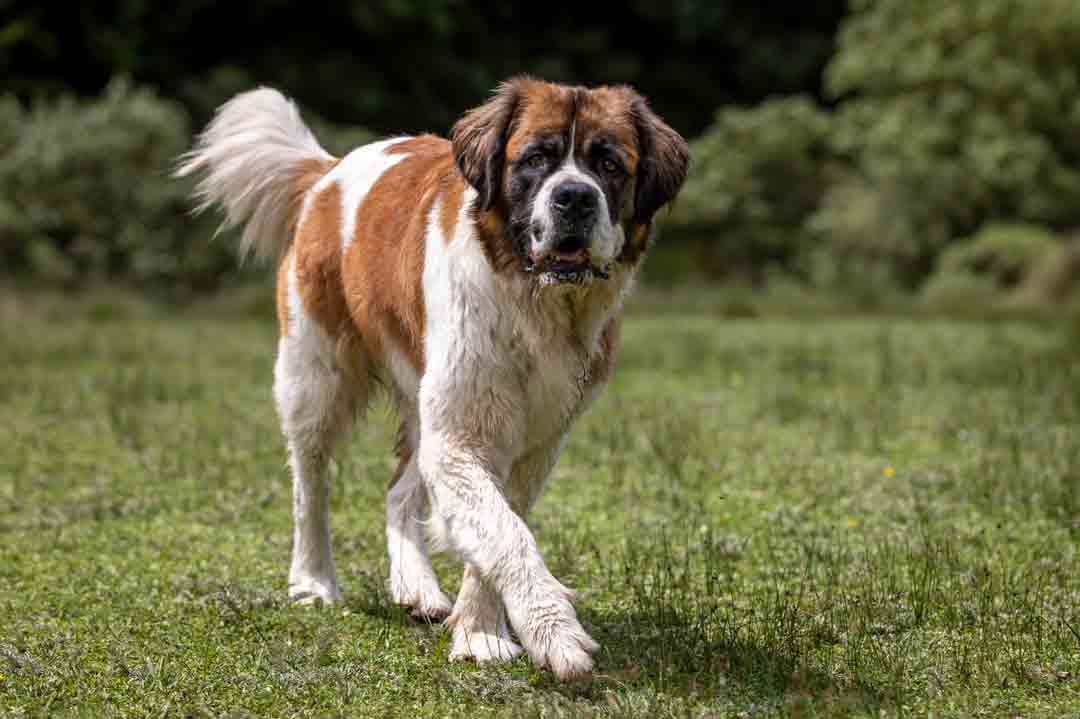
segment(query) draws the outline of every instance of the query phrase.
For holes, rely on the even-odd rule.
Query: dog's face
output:
[[[628,87],[573,88],[520,77],[502,85],[490,101],[466,114],[455,126],[451,136],[457,165],[468,182],[478,191],[478,210],[501,215],[504,238],[520,271],[536,275],[542,284],[587,283],[597,277],[605,279],[614,263],[639,260],[654,213],[674,198],[685,179],[688,163],[687,145],[681,136],[650,110],[642,97]]]

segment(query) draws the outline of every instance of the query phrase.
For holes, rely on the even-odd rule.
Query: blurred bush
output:
[[[857,0],[854,13],[841,27],[837,52],[827,69],[827,85],[838,102],[832,136],[835,152],[849,161],[852,171],[844,183],[849,188],[836,191],[815,219],[815,227],[846,261],[887,268],[894,281],[913,288],[930,272],[940,251],[987,223],[1001,220],[1064,226],[1080,224],[1080,4],[1072,0],[977,0],[965,3],[942,3],[935,0]],[[843,204],[860,195],[863,212],[843,208]]]
[[[1080,224],[1080,4],[1072,0],[973,0],[961,4],[922,0],[857,0],[839,35],[836,53],[827,68],[827,85],[836,106],[826,110],[801,97],[773,100],[750,109],[725,109],[692,148],[693,168],[674,214],[674,235],[699,243],[704,266],[713,276],[750,275],[758,279],[775,267],[818,286],[839,289],[871,300],[892,292],[916,290],[937,269],[952,276],[935,276],[934,284],[969,291],[1011,287],[1030,266],[1019,254],[1048,246],[1031,224],[1063,230]],[[974,270],[959,280],[953,264],[992,261],[966,252],[990,253],[996,263],[988,273]],[[948,249],[974,235],[979,241],[945,260]]]
[[[992,307],[1002,299],[1000,289],[990,277],[965,271],[958,272],[938,272],[931,276],[923,286],[919,295],[920,302],[925,306],[932,309],[952,312],[977,313]]]
[[[83,102],[70,96],[26,109],[11,99],[3,101],[0,145],[0,240],[5,270],[22,269],[39,278],[67,283],[123,278],[145,287],[182,290],[214,286],[236,265],[224,243],[210,243],[214,223],[189,217],[189,184],[169,178],[170,166],[191,140],[185,111],[180,107],[122,79],[112,82],[101,97]]]
[[[951,273],[965,272],[988,277],[1000,288],[1013,288],[1028,276],[1034,267],[1046,257],[1059,251],[1062,245],[1061,239],[1041,226],[990,224],[971,237],[952,246],[942,253],[938,265],[940,272]]]
[[[935,270],[922,289],[922,298],[926,303],[937,306],[953,306],[967,304],[977,307],[983,304],[1007,297],[1007,293],[1018,288],[1031,277],[1035,269],[1049,258],[1059,258],[1064,246],[1060,238],[1042,227],[1022,224],[989,224],[970,238],[955,243],[941,254]]]
[[[213,212],[198,218],[190,216],[192,183],[169,177],[177,156],[190,146],[192,138],[187,115],[181,106],[118,78],[97,99],[81,100],[68,96],[27,108],[11,97],[0,98],[0,269],[63,285],[91,282],[122,282],[174,297],[219,286],[241,274],[229,238],[212,241],[218,219]],[[343,128],[315,119],[326,145],[340,150],[344,144],[366,141],[371,134],[359,128]]]
[[[1016,306],[1025,308],[1050,306],[1056,308],[1068,307],[1073,310],[1080,310],[1080,231],[1069,240],[1043,255],[1032,267],[1011,297],[1011,302]]]
[[[665,233],[687,241],[701,243],[705,271],[715,277],[736,277],[761,282],[773,266],[793,269],[811,244],[812,234],[805,221],[818,206],[827,185],[830,119],[811,99],[799,96],[769,101],[751,109],[728,108],[718,111],[714,123],[691,146],[692,161],[689,178],[672,213],[671,226]]]

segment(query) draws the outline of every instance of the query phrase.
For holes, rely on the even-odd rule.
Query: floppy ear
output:
[[[635,221],[642,224],[648,223],[659,209],[673,200],[678,193],[686,177],[689,163],[689,153],[687,144],[680,134],[668,125],[650,109],[643,98],[638,97],[632,105],[639,146],[639,159],[635,195]]]
[[[451,129],[451,142],[456,164],[467,182],[479,192],[480,209],[486,211],[493,206],[498,196],[502,178],[508,130],[519,102],[519,88],[515,81],[502,83],[488,102],[467,112]]]

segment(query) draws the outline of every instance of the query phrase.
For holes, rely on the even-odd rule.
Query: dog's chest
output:
[[[425,354],[427,364],[421,386],[421,414],[428,418],[428,426],[486,444],[494,444],[513,458],[551,444],[562,436],[596,393],[596,381],[590,376],[595,354],[601,350],[601,330],[613,314],[622,282],[615,281],[601,292],[586,292],[579,288],[551,288],[539,293],[528,278],[494,273],[476,241],[465,235],[450,243],[442,253],[432,252],[425,266],[425,304],[427,311]]]
[[[582,341],[567,333],[532,333],[518,329],[512,338],[509,355],[516,364],[524,402],[524,434],[526,447],[542,443],[565,432],[571,422],[581,410],[584,401],[590,353]]]

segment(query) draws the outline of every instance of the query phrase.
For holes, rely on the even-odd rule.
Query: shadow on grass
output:
[[[665,594],[665,601],[649,601],[639,584],[622,587],[635,608],[598,610],[585,601],[578,604],[579,616],[601,647],[593,680],[563,684],[548,672],[531,670],[531,662],[525,657],[510,665],[495,665],[474,679],[485,687],[504,675],[507,681],[525,671],[533,673],[529,683],[534,689],[559,695],[570,702],[615,702],[628,690],[642,689],[655,696],[665,695],[705,701],[734,701],[741,706],[790,707],[828,704],[877,711],[883,700],[872,690],[839,686],[824,673],[807,669],[802,656],[810,633],[795,611],[784,610],[787,598],[780,594],[749,622],[734,619],[734,611],[705,611],[706,604],[690,604],[686,595]],[[353,576],[347,602],[348,609],[384,623],[387,632],[408,629],[412,638],[434,652],[443,631],[440,624],[412,617],[407,610],[389,602],[381,578],[366,572]],[[658,587],[656,567],[645,569],[651,587]],[[774,621],[774,632],[765,628]]]
[[[798,646],[786,646],[782,636],[751,638],[736,636],[746,628],[731,627],[729,632],[706,629],[695,615],[672,615],[660,622],[652,612],[594,613],[586,609],[580,614],[602,647],[598,660],[597,685],[634,686],[705,701],[728,700],[743,706],[790,709],[801,705],[839,704],[876,713],[882,705],[882,697],[869,687],[841,686],[824,673],[805,667]]]
[[[875,713],[892,699],[878,687],[860,683],[859,678],[829,674],[816,658],[843,647],[839,625],[824,615],[809,563],[783,576],[752,576],[741,569],[745,546],[727,536],[701,530],[642,527],[604,563],[605,569],[587,582],[601,600],[579,604],[579,615],[602,648],[598,658],[598,679],[593,688],[632,689],[716,704],[793,711],[800,707],[838,707]],[[780,566],[778,553],[766,561],[772,566]]]

